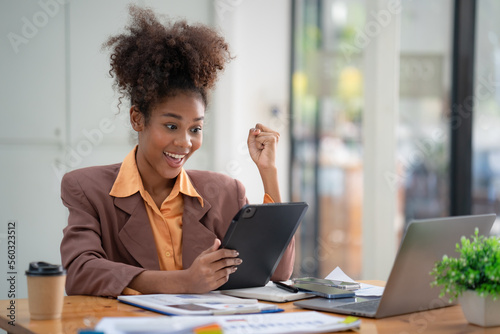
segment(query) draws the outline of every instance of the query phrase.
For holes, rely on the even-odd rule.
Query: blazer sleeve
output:
[[[281,260],[271,278],[272,281],[284,281],[288,280],[291,276],[293,272],[294,263],[295,259],[295,237],[293,237],[288,246]]]
[[[272,281],[281,281],[288,280],[291,276],[293,272],[293,268],[295,259],[295,237],[292,237],[292,239],[287,247],[284,254],[271,278]],[[264,203],[274,203],[274,200],[266,193],[264,197]]]
[[[61,185],[61,196],[63,204],[69,209],[68,225],[63,232],[63,237],[60,248],[62,263],[67,270],[66,291],[68,295],[78,294],[115,297],[120,294],[133,278],[146,269],[109,260],[108,256],[102,246],[101,231],[101,223],[98,211],[82,187],[77,173],[71,172],[63,177]]]

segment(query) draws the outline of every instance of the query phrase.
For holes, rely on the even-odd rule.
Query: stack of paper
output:
[[[323,314],[318,312],[310,311],[306,312],[296,312],[273,314],[262,314],[202,317],[187,316],[183,317],[168,317],[144,318],[140,317],[122,318],[103,318],[94,329],[111,334],[174,333],[189,333],[196,332],[196,328],[214,324],[220,326],[224,334],[243,333],[279,334],[286,333],[321,333],[341,331],[360,327],[360,320],[352,317],[347,318]]]
[[[383,287],[374,286],[369,284],[361,283],[361,288],[355,291],[356,296],[360,297],[377,296],[382,296],[384,289]],[[340,267],[336,267],[331,273],[327,275],[326,279],[336,280],[350,282],[355,282],[353,279],[346,275]]]

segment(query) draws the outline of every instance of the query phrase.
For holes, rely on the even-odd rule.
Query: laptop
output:
[[[480,235],[488,235],[496,218],[496,214],[485,214],[483,215],[460,216],[432,219],[414,220],[409,224],[402,241],[383,293],[381,297],[362,297],[335,299],[316,298],[295,302],[294,305],[308,309],[373,318],[381,318],[453,305],[447,296],[440,299],[439,295],[441,288],[429,286],[433,279],[430,273],[436,261],[441,260],[444,255],[454,256],[457,242],[458,244],[462,236],[470,237],[477,227]]]
[[[239,256],[243,261],[238,267],[237,271],[230,275],[228,281],[218,289],[223,290],[256,287],[261,287],[267,284],[278,265],[287,247],[291,241],[299,225],[307,210],[308,206],[306,202],[291,202],[285,203],[251,204],[244,206],[234,217],[221,244],[221,248],[235,249],[239,252]]]

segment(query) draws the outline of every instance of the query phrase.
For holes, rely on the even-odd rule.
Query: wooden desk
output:
[[[11,333],[48,333],[52,334],[67,333],[77,333],[78,329],[94,326],[102,317],[119,316],[162,316],[162,315],[121,303],[114,299],[86,296],[69,296],[65,298],[62,318],[58,320],[32,321],[29,317],[28,303],[27,299],[16,299],[15,326],[8,325],[7,310],[10,300],[0,300],[0,328],[4,329]],[[381,334],[390,333],[413,334],[472,333],[500,333],[500,327],[486,328],[469,325],[463,315],[460,306],[452,306],[444,308],[375,320],[373,319],[362,318],[361,327],[358,333],[377,333]],[[307,311],[296,307],[291,303],[277,304],[288,312]]]

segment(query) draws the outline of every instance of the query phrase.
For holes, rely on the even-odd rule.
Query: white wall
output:
[[[363,122],[368,125],[363,127],[363,219],[362,232],[363,236],[362,259],[362,279],[379,279],[384,280],[388,278],[396,252],[396,236],[395,229],[397,214],[396,206],[397,198],[396,188],[388,181],[390,176],[396,175],[396,147],[397,141],[396,134],[399,106],[399,61],[400,39],[400,19],[401,7],[391,7],[394,2],[390,0],[378,0],[367,3],[367,12],[379,13],[383,11],[391,18],[388,22],[364,49],[364,95]],[[365,27],[375,23],[372,19],[368,19]]]
[[[236,57],[230,64],[228,70],[224,73],[214,97],[214,102],[217,124],[231,124],[216,130],[215,163],[216,170],[225,172],[239,179],[245,184],[249,201],[259,204],[263,198],[263,190],[257,169],[251,160],[247,152],[246,142],[249,129],[259,122],[280,132],[277,161],[282,198],[285,202],[289,197],[288,177],[289,155],[288,115],[290,56],[290,35],[291,3],[285,0],[259,0],[241,1],[215,1],[215,3],[233,3],[233,6],[216,6],[215,18],[217,26],[223,31],[231,46],[232,53]],[[275,107],[280,113],[274,117],[272,111]]]
[[[120,162],[134,144],[129,128],[126,107],[117,115],[117,95],[113,92],[108,74],[108,52],[101,52],[101,45],[109,35],[122,31],[128,17],[127,4],[131,1],[111,0],[24,0],[18,1],[0,0],[0,99],[2,103],[0,145],[0,254],[7,254],[7,225],[10,219],[17,221],[16,267],[17,279],[16,298],[27,297],[25,272],[30,261],[42,260],[60,264],[59,245],[68,214],[60,199],[60,178],[64,172],[85,166]],[[285,200],[287,196],[288,146],[287,124],[280,119],[272,118],[269,113],[272,105],[277,105],[283,115],[287,114],[289,34],[289,1],[173,0],[149,0],[135,3],[151,6],[159,13],[172,17],[210,24],[217,22],[228,39],[236,57],[220,81],[208,114],[203,148],[188,162],[188,168],[210,169],[225,172],[242,180],[252,202],[262,202],[262,188],[256,167],[250,162],[245,144],[248,131],[257,121],[271,125],[281,132],[279,162],[282,190]],[[8,283],[3,278],[0,282],[0,299],[7,299]],[[0,273],[8,273],[6,255],[0,255]],[[9,40],[10,33],[17,34],[22,42],[12,44]]]
[[[58,181],[51,168],[52,162],[59,156],[65,130],[65,39],[64,31],[65,17],[62,9],[50,16],[43,10],[36,1],[1,1],[0,6],[1,37],[0,42],[0,102],[2,100],[0,144],[0,255],[0,269],[3,275],[0,281],[0,298],[6,299],[10,287],[4,278],[7,272],[16,272],[17,293],[15,297],[26,297],[26,283],[24,273],[29,261],[44,260],[59,263],[58,245],[62,234],[61,230],[65,223],[65,213],[60,206]],[[15,267],[7,268],[7,225],[9,220],[17,220]],[[9,42],[9,35],[13,42]]]

